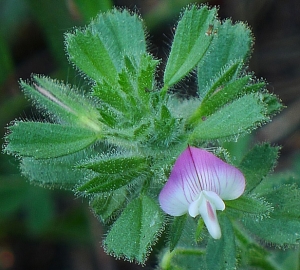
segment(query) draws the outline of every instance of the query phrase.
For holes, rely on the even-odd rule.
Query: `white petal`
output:
[[[189,207],[189,214],[193,217],[198,216],[196,215],[200,214],[211,236],[215,239],[219,239],[221,236],[221,231],[218,220],[216,212],[216,210],[223,210],[225,209],[225,205],[223,201],[216,193],[209,191],[202,191],[198,199],[191,203]]]
[[[201,191],[199,198],[191,203],[189,206],[188,211],[190,216],[195,217],[200,214],[199,212],[199,208],[203,200],[205,199]]]
[[[202,191],[203,194],[205,198],[209,201],[215,206],[216,210],[221,210],[222,212],[225,208],[225,204],[223,200],[214,192],[210,191]]]
[[[221,231],[217,217],[216,212],[216,210],[213,204],[212,205],[209,201],[205,200],[201,205],[199,211],[209,232],[211,236],[215,239],[217,239],[221,238]]]

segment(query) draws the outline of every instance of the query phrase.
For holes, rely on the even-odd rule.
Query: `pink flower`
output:
[[[159,195],[159,200],[161,208],[168,214],[174,216],[180,216],[188,212],[193,218],[200,214],[209,232],[214,239],[219,239],[221,236],[221,230],[215,210],[225,210],[224,200],[234,200],[243,194],[245,187],[245,179],[242,173],[235,167],[226,163],[208,151],[189,146],[177,159],[167,182]]]

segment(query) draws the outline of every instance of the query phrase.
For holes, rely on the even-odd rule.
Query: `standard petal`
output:
[[[195,169],[195,165],[191,153],[189,146],[178,158],[175,163],[172,170],[169,178],[167,182],[161,192],[159,196],[159,201],[162,209],[167,213],[174,216],[178,216],[183,214],[187,212],[189,205],[199,197],[201,190],[202,192],[201,185],[199,178]]]
[[[218,194],[222,199],[226,200],[230,200],[235,199],[242,195],[244,191],[245,187],[245,179],[242,173],[238,169],[231,165],[223,161],[211,153],[205,150],[192,147],[188,147],[191,154],[192,159],[194,162],[195,170],[199,180],[200,184],[202,190],[212,191]]]
[[[189,206],[198,199],[202,191],[211,191],[217,194],[223,199],[228,200],[235,199],[243,193],[245,188],[245,180],[243,174],[236,168],[226,163],[211,153],[205,150],[192,147],[188,147],[177,159],[174,165],[169,178],[166,184],[159,195],[159,201],[162,209],[167,213],[174,216],[179,216],[189,211]],[[192,206],[191,210],[194,214]]]

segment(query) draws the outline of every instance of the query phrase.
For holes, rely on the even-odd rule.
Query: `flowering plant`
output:
[[[226,143],[233,141],[269,121],[271,117],[281,109],[281,104],[275,96],[267,92],[265,82],[254,77],[253,73],[247,71],[247,64],[252,46],[252,34],[245,24],[218,20],[216,8],[191,6],[184,10],[176,28],[174,38],[164,72],[162,84],[156,81],[156,72],[161,62],[147,52],[147,46],[142,18],[125,10],[114,10],[101,14],[84,29],[77,29],[65,35],[65,41],[68,58],[90,85],[90,89],[85,92],[77,88],[40,75],[34,75],[31,82],[20,81],[25,94],[41,111],[48,121],[44,122],[24,121],[14,121],[8,129],[4,151],[20,158],[20,170],[32,183],[47,187],[58,187],[73,190],[76,195],[86,197],[94,213],[104,223],[109,225],[109,229],[103,241],[104,248],[109,254],[144,264],[152,248],[164,231],[168,237],[168,247],[160,247],[160,269],[196,269],[227,269],[234,269],[238,266],[253,265],[278,269],[270,254],[257,239],[280,246],[298,245],[300,223],[298,210],[289,206],[298,204],[299,189],[295,186],[282,184],[282,180],[270,181],[266,176],[275,167],[279,147],[272,147],[267,143],[255,146],[241,158],[235,157],[226,147]],[[170,90],[193,71],[197,74],[197,97],[181,98]]]

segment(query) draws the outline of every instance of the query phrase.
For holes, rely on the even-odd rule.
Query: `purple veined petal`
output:
[[[188,147],[178,158],[175,163],[172,170],[169,178],[167,182],[161,192],[159,196],[159,200],[161,208],[168,214],[175,216],[180,216],[187,212],[190,204],[198,198],[202,189],[195,168],[194,162],[191,155],[190,151]]]
[[[223,199],[228,200],[236,199],[244,192],[245,186],[245,180],[243,174],[236,168],[226,163],[208,151],[189,146],[177,159],[174,165],[169,178],[166,184],[159,195],[159,201],[162,209],[167,213],[174,216],[179,216],[189,211],[189,205],[198,199],[202,190],[208,191],[212,191],[218,195]]]
[[[202,189],[208,191],[213,191],[219,195],[222,199],[227,200],[232,200],[237,198],[243,194],[245,187],[245,179],[242,173],[238,169],[231,165],[225,162],[211,153],[205,150],[192,147],[188,147],[195,165],[196,174],[200,182]]]

